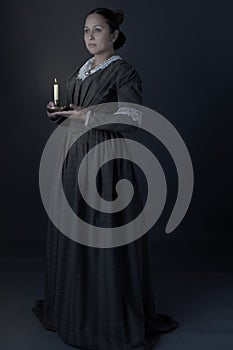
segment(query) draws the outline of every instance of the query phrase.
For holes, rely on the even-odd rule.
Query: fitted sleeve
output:
[[[138,73],[134,67],[128,64],[119,71],[117,77],[115,85],[116,89],[118,104],[118,109],[114,113],[110,114],[97,111],[93,113],[88,113],[85,125],[91,126],[91,121],[93,120],[106,122],[110,123],[97,128],[104,129],[114,129],[115,131],[126,132],[135,132],[136,130],[132,126],[137,126],[141,125],[142,121],[142,114],[139,108],[135,106],[131,106],[128,104],[135,104],[142,105],[142,86],[141,79]],[[118,123],[126,121],[132,125],[122,124],[118,124]],[[111,122],[115,123],[113,126],[108,124],[112,123]]]
[[[123,70],[119,75],[116,82],[116,88],[117,92],[118,102],[126,102],[138,104],[142,104],[142,86],[141,79],[138,73],[134,67],[130,65],[130,67],[127,71]]]

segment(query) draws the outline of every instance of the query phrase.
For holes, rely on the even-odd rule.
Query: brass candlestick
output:
[[[59,85],[56,78],[54,79],[53,88],[53,98],[54,106],[51,106],[47,107],[47,111],[51,113],[56,112],[62,111],[69,110],[69,107],[67,106],[62,106],[60,105],[59,92]]]

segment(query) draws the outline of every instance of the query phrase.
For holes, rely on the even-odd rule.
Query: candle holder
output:
[[[53,96],[54,106],[49,106],[47,107],[47,111],[50,113],[66,111],[70,110],[71,109],[67,106],[62,106],[60,105],[59,94],[59,85],[56,78],[54,79],[53,90]]]
[[[51,113],[57,112],[66,111],[70,110],[69,106],[54,105],[54,106],[47,107],[47,111]]]

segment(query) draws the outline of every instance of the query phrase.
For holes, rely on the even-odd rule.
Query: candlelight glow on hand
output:
[[[59,85],[55,77],[53,87],[54,102],[55,106],[58,106],[59,104]]]

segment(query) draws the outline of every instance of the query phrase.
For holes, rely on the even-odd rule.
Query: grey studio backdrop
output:
[[[45,105],[51,98],[51,88],[54,77],[60,83],[62,99],[65,102],[65,82],[74,69],[90,56],[84,46],[82,30],[84,16],[90,10],[96,7],[106,7],[125,10],[125,21],[122,28],[128,38],[125,46],[116,52],[136,67],[142,78],[144,105],[157,111],[169,120],[176,128],[186,144],[192,159],[194,171],[194,190],[191,204],[185,217],[173,234],[165,235],[164,230],[173,206],[177,190],[177,180],[175,168],[168,153],[158,141],[142,134],[138,136],[141,142],[146,141],[161,163],[166,175],[168,190],[167,202],[161,217],[151,232],[151,239],[160,242],[172,243],[181,254],[185,245],[193,251],[203,248],[207,254],[215,253],[217,257],[231,254],[232,238],[231,230],[232,176],[232,157],[231,153],[233,77],[232,68],[232,23],[231,18],[232,6],[230,1],[188,1],[184,0],[172,1],[86,1],[14,1],[4,2],[2,13],[2,21],[4,29],[1,58],[2,67],[1,74],[1,160],[1,243],[34,244],[44,243],[46,237],[47,217],[40,197],[38,179],[40,159],[44,147],[55,126],[46,118]]]
[[[177,330],[161,337],[155,348],[159,350],[216,350],[233,348],[232,297],[233,292],[232,217],[232,142],[233,53],[232,1],[203,0],[85,1],[71,0],[61,1],[10,0],[1,3],[1,72],[1,135],[0,139],[1,161],[1,224],[0,247],[1,308],[0,321],[0,349],[13,350],[20,348],[27,350],[55,349],[64,350],[70,347],[62,342],[56,333],[44,331],[31,311],[36,300],[44,297],[47,215],[42,203],[39,188],[39,168],[41,156],[46,143],[56,126],[48,120],[45,110],[46,103],[51,99],[53,78],[57,78],[60,84],[62,100],[65,101],[65,83],[74,69],[89,57],[82,38],[83,19],[86,13],[95,7],[107,7],[125,10],[125,21],[122,28],[127,37],[126,45],[116,52],[136,67],[142,79],[144,105],[158,112],[174,125],[186,144],[192,160],[194,172],[194,188],[192,201],[185,217],[172,234],[165,234],[165,228],[173,207],[177,192],[177,173],[170,155],[159,141],[140,132],[136,139],[149,147],[160,162],[166,177],[168,190],[166,204],[161,216],[149,233],[157,311],[173,316],[181,325]]]

